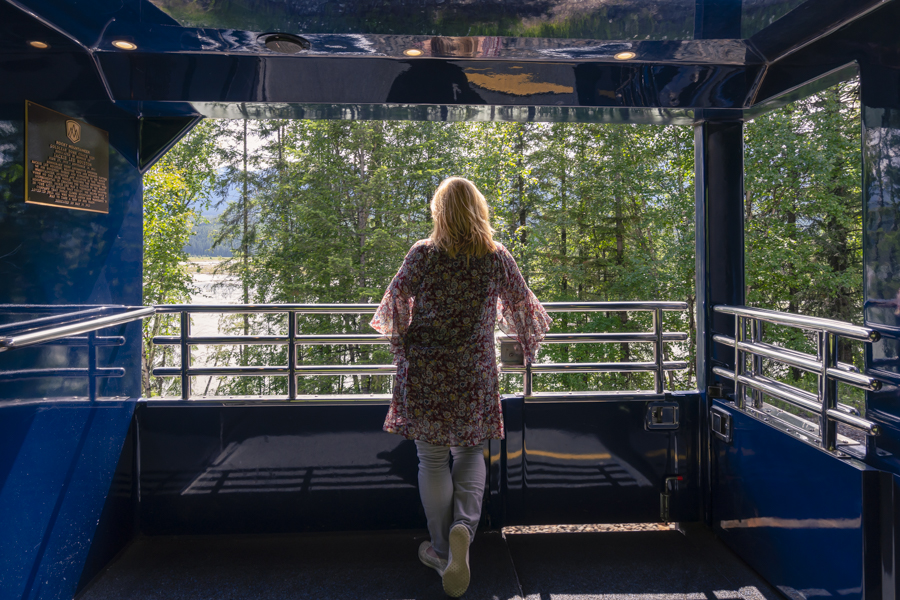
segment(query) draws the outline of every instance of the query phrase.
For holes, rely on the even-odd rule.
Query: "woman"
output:
[[[415,440],[419,459],[419,488],[432,542],[423,542],[419,549],[419,560],[441,573],[444,589],[452,597],[462,596],[469,584],[468,549],[480,518],[486,471],[483,447],[485,440],[504,438],[493,330],[498,319],[502,330],[517,337],[529,362],[533,359],[551,320],[526,284],[511,254],[501,245],[493,241],[487,203],[473,182],[455,176],[440,183],[431,202],[434,229],[430,237],[414,244],[388,288],[370,325],[389,338],[397,370],[392,400],[383,430]],[[452,473],[448,464],[453,455]]]

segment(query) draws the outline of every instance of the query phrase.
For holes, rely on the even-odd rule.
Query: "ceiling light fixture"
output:
[[[35,40],[33,41],[29,41],[28,44],[33,47],[39,49],[45,49],[49,48],[49,44],[45,42]]]
[[[268,50],[283,54],[297,54],[311,49],[311,43],[306,39],[296,35],[279,33],[273,34],[264,34],[259,38],[259,42],[263,44]]]
[[[636,57],[636,53],[629,51],[623,51],[625,52],[620,52],[614,55],[615,60],[630,60]]]
[[[137,45],[132,42],[124,40],[114,40],[111,44],[115,47],[122,50],[127,50],[129,51],[137,49]]]
[[[403,51],[403,54],[407,56],[413,57],[417,57],[423,55],[423,51],[419,49],[414,48],[410,48]]]

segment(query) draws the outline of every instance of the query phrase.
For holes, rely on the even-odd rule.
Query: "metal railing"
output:
[[[861,389],[874,391],[880,389],[882,382],[858,371],[854,366],[837,361],[838,338],[842,337],[868,343],[877,341],[881,335],[873,329],[833,320],[747,307],[715,306],[714,311],[735,316],[734,337],[715,334],[712,341],[734,348],[734,366],[732,370],[717,366],[713,367],[714,373],[735,383],[735,402],[738,408],[746,410],[747,390],[751,390],[752,408],[759,410],[763,407],[762,396],[766,395],[818,415],[818,440],[824,448],[834,452],[837,447],[837,424],[841,423],[864,432],[868,436],[878,435],[878,424],[860,417],[856,408],[838,402],[837,384],[841,382]],[[813,355],[780,347],[763,342],[764,323],[793,327],[814,332],[817,345],[817,354]],[[812,393],[767,377],[763,375],[763,358],[815,374],[817,378],[817,393]]]
[[[358,365],[298,365],[296,347],[305,345],[388,344],[387,338],[377,334],[360,334],[306,335],[298,334],[297,318],[301,315],[373,315],[378,304],[231,304],[226,305],[162,305],[155,307],[158,313],[178,314],[180,318],[180,334],[176,336],[155,336],[152,343],[162,345],[176,345],[180,347],[180,367],[154,367],[152,374],[158,377],[181,377],[181,400],[191,399],[191,378],[199,376],[288,376],[287,400],[297,400],[297,377],[317,375],[394,375],[397,369],[393,364]],[[501,372],[523,374],[523,393],[532,397],[532,378],[534,374],[569,373],[652,372],[655,380],[653,394],[665,393],[665,371],[688,369],[687,361],[665,361],[663,343],[689,340],[688,333],[663,332],[662,317],[664,311],[684,311],[688,304],[681,302],[557,302],[542,304],[548,312],[652,312],[653,328],[651,332],[614,333],[547,334],[543,344],[614,343],[654,343],[654,360],[642,362],[600,363],[557,363],[508,365],[501,363]],[[198,313],[240,314],[269,313],[287,314],[288,327],[285,335],[239,335],[191,336],[190,315]],[[228,366],[196,367],[191,364],[191,348],[203,345],[288,345],[288,364],[273,366]],[[329,397],[335,399],[354,399],[361,395]]]
[[[140,320],[156,313],[154,307],[144,307],[112,315],[94,318],[85,318],[98,313],[114,309],[114,307],[97,307],[89,309],[7,324],[0,326],[0,332],[17,330],[14,334],[0,336],[0,352],[9,351],[42,344],[55,344],[71,346],[86,346],[88,350],[88,366],[84,368],[47,368],[12,370],[0,372],[0,381],[13,381],[46,377],[88,377],[89,398],[94,401],[97,396],[97,380],[103,378],[116,378],[125,376],[125,368],[103,368],[98,365],[97,347],[124,346],[125,338],[121,336],[99,336],[96,332],[102,329]],[[75,320],[58,326],[58,322]]]

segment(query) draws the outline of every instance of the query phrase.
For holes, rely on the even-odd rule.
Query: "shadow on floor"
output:
[[[84,590],[78,600],[223,599],[231,600],[282,599],[352,600],[357,598],[402,599],[445,599],[438,573],[418,563],[415,549],[428,535],[424,532],[368,532],[352,533],[249,536],[167,536],[139,538]],[[476,600],[736,600],[784,600],[704,528],[688,528],[685,534],[679,531],[501,535],[497,532],[479,533],[471,549],[472,583],[464,597]]]

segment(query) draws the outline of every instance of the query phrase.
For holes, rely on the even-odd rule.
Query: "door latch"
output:
[[[671,430],[678,429],[679,425],[679,406],[677,402],[662,401],[660,402],[651,402],[647,404],[645,419],[645,429],[650,430]]]
[[[715,436],[726,443],[730,443],[733,438],[732,415],[726,410],[714,406],[710,410],[710,427]]]
[[[664,478],[663,490],[660,499],[660,518],[662,522],[667,523],[669,522],[670,514],[670,501],[673,490],[677,488],[678,482],[683,481],[683,475],[672,475]]]

